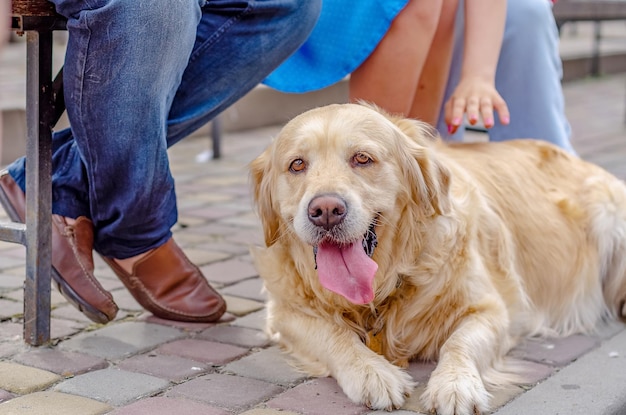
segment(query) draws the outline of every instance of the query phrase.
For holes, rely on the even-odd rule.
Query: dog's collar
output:
[[[371,258],[378,243],[377,236],[375,232],[376,220],[373,220],[364,236],[362,243],[363,248],[366,254]],[[317,269],[317,252],[318,248],[317,245],[313,247],[313,251],[315,264],[315,269]]]

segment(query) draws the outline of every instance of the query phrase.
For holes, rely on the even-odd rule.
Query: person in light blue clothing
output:
[[[490,141],[501,141],[516,138],[532,138],[546,140],[575,154],[571,141],[571,129],[565,113],[565,103],[561,84],[562,72],[562,64],[559,52],[559,34],[551,8],[553,4],[547,0],[526,0],[522,1],[510,0],[507,4],[507,16],[502,46],[496,70],[496,88],[507,103],[511,114],[509,125],[503,125],[496,122],[488,131]],[[451,96],[460,76],[460,63],[463,53],[463,20],[461,12],[463,1],[458,15],[454,51],[444,100],[448,100]],[[444,138],[460,141],[463,136],[462,128],[450,135],[443,112],[441,112],[437,128]]]
[[[462,117],[452,115],[450,106],[460,85],[464,58],[464,42],[471,36],[474,49],[492,54],[478,60],[485,63],[484,68],[492,68],[495,75],[493,90],[485,85],[480,100],[486,97],[490,111],[482,115],[484,125],[489,128],[490,139],[496,141],[514,138],[536,138],[546,140],[574,153],[570,140],[571,131],[565,115],[561,83],[562,67],[558,50],[558,33],[549,0],[506,1],[506,11],[490,15],[478,13],[483,19],[468,29],[466,22],[468,15],[461,0],[457,11],[456,0],[445,0],[433,3],[423,0],[391,2],[385,13],[366,13],[366,8],[383,7],[364,3],[358,16],[351,15],[348,2],[341,0],[325,0],[319,22],[304,46],[264,81],[268,85],[284,92],[305,92],[325,87],[339,81],[351,73],[350,100],[364,99],[375,103],[388,111],[423,120],[435,125],[445,139],[458,140],[463,138]],[[405,37],[398,36],[398,42],[410,42],[421,47],[411,49],[410,53],[421,54],[412,66],[388,59],[383,71],[362,76],[362,66],[369,64],[366,58],[377,52],[390,36],[397,36],[397,30],[405,30]],[[411,18],[410,7],[430,6],[431,15],[438,23],[437,30],[415,38],[411,37],[416,23],[394,30],[394,26],[400,18]],[[401,80],[408,67],[420,81],[408,88]],[[354,78],[362,85],[381,84],[378,90],[365,91],[354,87]],[[494,35],[484,35],[476,41],[476,31],[491,29]],[[375,30],[368,32],[367,25],[373,18]],[[478,10],[480,2],[473,0],[470,4]],[[474,113],[469,123],[479,121]],[[503,34],[496,34],[501,23]],[[431,59],[433,54],[439,54],[438,59]],[[486,62],[495,55],[494,63]],[[414,13],[416,19],[425,16]],[[392,89],[400,84],[399,92]],[[365,21],[359,16],[367,14]],[[422,53],[429,49],[428,57]],[[360,54],[350,53],[358,49]],[[390,17],[396,9],[398,14]]]

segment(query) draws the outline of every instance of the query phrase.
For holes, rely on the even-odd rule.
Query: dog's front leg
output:
[[[422,396],[425,405],[439,415],[472,415],[484,413],[489,410],[489,400],[491,395],[487,392],[481,375],[487,370],[493,368],[494,361],[501,356],[506,334],[506,329],[508,322],[506,311],[498,300],[491,301],[487,300],[478,305],[472,307],[470,312],[458,322],[457,327],[441,348],[437,367],[432,373],[425,392]]]
[[[373,409],[391,410],[402,405],[415,386],[414,382],[408,373],[371,350],[361,341],[356,333],[327,321],[313,317],[291,313],[289,318],[276,321],[274,327],[280,334],[280,339],[300,362],[303,368],[315,374],[327,373],[335,378],[346,395],[354,402],[364,404]],[[326,366],[321,369],[320,364]]]

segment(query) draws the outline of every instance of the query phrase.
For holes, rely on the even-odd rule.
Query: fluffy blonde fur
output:
[[[624,317],[626,286],[626,185],[603,170],[546,143],[527,139],[507,142],[445,145],[422,122],[392,117],[373,107],[353,103],[319,108],[300,115],[286,125],[270,146],[250,165],[255,199],[263,227],[267,248],[253,248],[253,257],[268,294],[268,329],[279,344],[293,355],[302,369],[315,376],[333,375],[349,398],[377,409],[400,408],[415,384],[404,370],[410,359],[437,360],[437,365],[421,398],[426,406],[441,415],[470,414],[488,411],[491,384],[513,381],[514,368],[506,365],[506,353],[524,336],[541,334],[560,335],[592,331],[603,318]],[[372,257],[379,267],[374,280],[375,298],[371,304],[356,305],[319,285],[305,208],[315,195],[333,193],[347,201],[349,234],[364,235],[370,221],[375,220],[378,245]],[[290,171],[292,161],[303,160],[304,171]],[[367,164],[354,163],[355,156],[370,158]]]

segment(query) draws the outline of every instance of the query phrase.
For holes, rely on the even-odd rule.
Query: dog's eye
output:
[[[292,161],[289,167],[289,170],[294,173],[298,173],[304,171],[306,167],[306,166],[305,162],[301,159],[297,159],[293,161]]]
[[[374,161],[366,154],[361,152],[354,154],[352,161],[354,166],[355,165],[366,165],[371,163]]]

